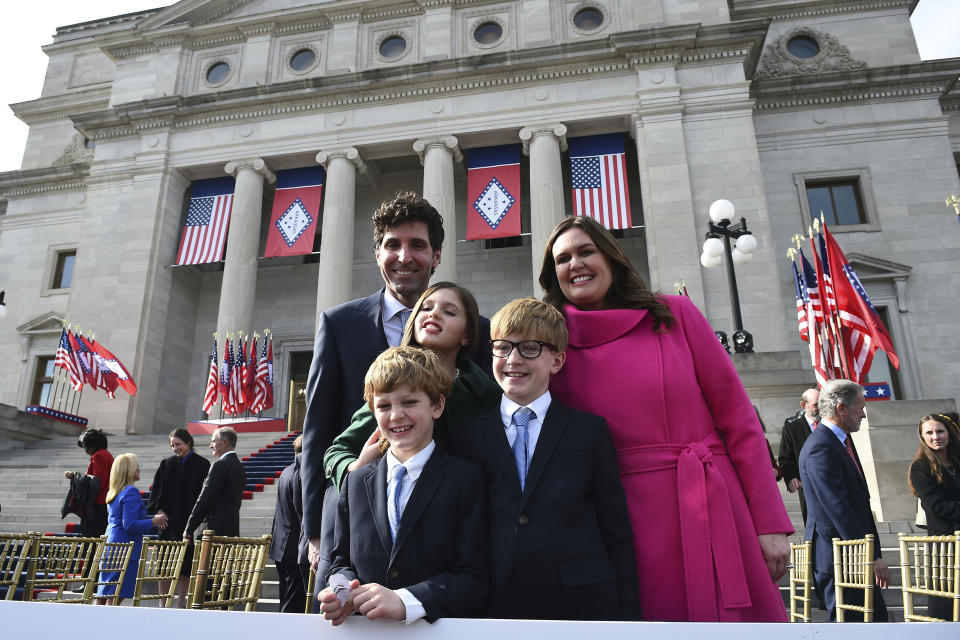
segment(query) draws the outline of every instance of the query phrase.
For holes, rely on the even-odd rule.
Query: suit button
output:
[[[528,517],[524,514],[520,514],[518,518],[518,523],[521,525],[526,525],[530,522],[529,521]]]
[[[390,578],[393,579],[397,579],[400,577],[400,573],[399,569],[395,568],[392,568],[389,573]]]

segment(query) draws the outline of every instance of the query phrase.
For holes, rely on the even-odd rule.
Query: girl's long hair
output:
[[[931,420],[939,423],[945,427],[949,439],[946,450],[947,464],[956,468],[960,468],[960,416],[954,412],[925,415],[920,421],[918,428],[920,444],[912,462],[923,460],[930,466],[931,474],[939,485],[943,482],[944,471],[942,462],[929,447],[923,439],[922,428],[924,423]],[[908,483],[914,495],[918,494],[908,474]]]

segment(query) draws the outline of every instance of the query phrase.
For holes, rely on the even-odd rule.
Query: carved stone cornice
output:
[[[535,136],[542,135],[547,135],[556,137],[559,143],[561,152],[567,150],[567,142],[566,137],[567,127],[561,123],[548,123],[529,126],[522,128],[518,134],[522,142],[524,155],[528,155],[530,143]]]
[[[413,149],[418,155],[421,165],[423,165],[426,152],[431,148],[441,148],[448,152],[452,155],[454,162],[462,162],[462,155],[458,146],[458,139],[451,134],[446,136],[441,136],[417,139],[413,145]]]
[[[731,20],[754,19],[781,19],[815,18],[833,15],[906,8],[911,11],[918,0],[831,0],[827,2],[820,0],[729,0]]]
[[[345,147],[347,148],[333,149],[320,151],[316,156],[316,162],[324,167],[325,170],[328,169],[329,163],[335,158],[343,158],[353,163],[359,173],[364,173],[368,168],[360,156],[358,150],[354,147]]]
[[[827,33],[807,27],[800,27],[784,34],[767,47],[760,60],[760,68],[754,77],[758,79],[776,77],[862,69],[868,66],[866,62],[852,59],[850,51],[835,37]],[[804,37],[814,40],[819,46],[819,52],[811,58],[801,59],[790,53],[787,48],[788,42],[797,37]]]
[[[91,166],[87,163],[76,163],[46,168],[14,171],[0,173],[0,197],[7,198],[34,195],[40,193],[60,191],[76,191],[85,189],[85,181],[89,174]]]
[[[276,179],[276,175],[272,172],[263,159],[259,158],[250,158],[227,162],[224,168],[224,172],[232,176],[237,177],[240,169],[249,169],[259,174],[269,183],[273,183]]]

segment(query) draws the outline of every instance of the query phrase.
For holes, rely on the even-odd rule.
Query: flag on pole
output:
[[[308,254],[312,252],[319,216],[322,191],[325,174],[323,167],[315,166],[279,171],[265,249],[263,257],[271,257]]]
[[[806,294],[806,314],[809,333],[809,349],[816,379],[820,387],[834,377],[830,356],[831,351],[829,335],[825,326],[819,285],[815,270],[800,249],[800,256]]]
[[[98,362],[102,367],[109,371],[116,376],[116,381],[118,386],[123,388],[129,395],[135,396],[138,389],[132,377],[127,369],[119,359],[102,344],[94,340],[89,343],[95,354],[99,355]]]
[[[83,385],[83,378],[76,360],[73,355],[72,348],[69,337],[69,331],[63,327],[58,349],[55,356],[55,366],[62,368],[69,373],[71,386],[76,390],[80,390]]]
[[[804,280],[799,271],[795,261],[791,261],[791,265],[794,275],[795,293],[799,334],[803,341],[809,342],[809,326],[807,318],[807,304],[809,297]]]
[[[79,373],[80,381],[80,387],[74,386],[77,391],[81,390],[84,383],[88,384],[95,389],[96,385],[90,366],[83,358],[81,352],[81,348],[76,334],[68,331],[67,336],[70,343],[72,357],[76,365],[76,368]]]
[[[569,148],[573,202],[573,214],[593,218],[609,229],[624,229],[632,226],[625,158],[623,134],[605,134],[601,135],[569,139]]]
[[[85,338],[81,335],[77,333],[76,337],[82,349],[90,354],[93,368],[95,372],[96,388],[104,389],[108,398],[115,398],[115,391],[119,385],[118,376],[111,371],[107,366],[103,357],[97,353],[93,345],[93,340]]]
[[[517,236],[521,234],[521,179],[520,166],[521,144],[506,145],[469,149],[468,154],[468,205],[466,239],[471,240]]]
[[[243,374],[244,396],[246,401],[247,407],[251,412],[255,411],[252,407],[255,394],[255,385],[257,365],[257,336],[255,333],[253,337],[250,341],[249,356],[247,357]]]
[[[250,408],[251,412],[258,413],[262,411],[265,398],[265,385],[268,372],[267,369],[267,362],[268,332],[265,332],[262,348],[257,363],[254,384],[254,392],[252,404]]]
[[[267,372],[263,389],[264,394],[264,398],[262,406],[260,410],[266,410],[274,407],[274,392],[273,357],[273,339],[271,334],[269,340],[269,345],[266,363]]]
[[[220,368],[220,375],[218,387],[218,391],[221,399],[221,405],[222,411],[228,415],[234,414],[234,405],[231,380],[232,376],[233,362],[233,358],[229,336],[225,340],[223,355],[223,359]]]
[[[884,350],[894,368],[899,368],[899,360],[892,344],[892,339],[869,298],[862,284],[837,243],[824,223],[820,238],[825,248],[830,270],[834,275],[834,289],[839,317],[843,330],[852,379],[857,382],[865,380],[871,366],[874,355],[878,348]]]
[[[176,261],[176,265],[216,262],[222,260],[232,205],[235,180],[231,177],[195,181],[192,186],[191,199]]]
[[[216,337],[214,337],[208,376],[202,406],[202,411],[208,414],[215,405],[217,401],[218,393],[218,375],[217,352],[217,344]]]
[[[239,415],[246,409],[246,398],[244,394],[244,388],[243,379],[245,367],[245,345],[242,337],[238,337],[235,347],[236,349],[236,355],[233,365],[233,369],[231,373],[231,390],[233,402],[234,415]]]
[[[104,388],[99,367],[95,361],[92,350],[89,345],[83,337],[81,333],[77,332],[74,337],[78,347],[77,353],[83,369],[83,373],[86,381],[93,389]]]

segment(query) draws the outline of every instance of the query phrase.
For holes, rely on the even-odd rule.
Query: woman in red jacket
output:
[[[109,483],[110,473],[114,458],[107,449],[108,444],[106,435],[102,430],[90,428],[82,432],[78,439],[78,445],[91,457],[85,475],[96,477],[99,481],[99,489],[95,496],[91,506],[81,518],[81,535],[89,537],[99,537],[105,533],[107,526],[107,518],[106,495],[109,489]],[[67,470],[64,475],[71,480],[77,472]]]

